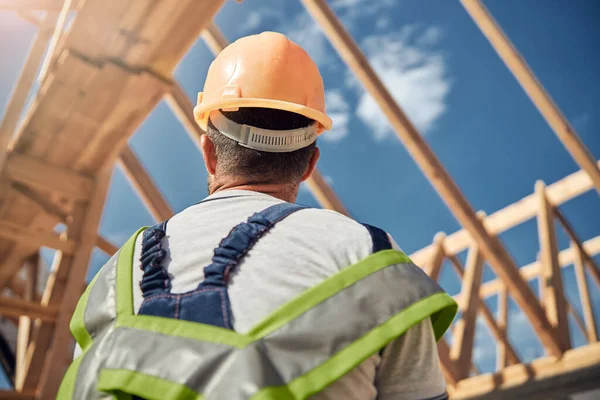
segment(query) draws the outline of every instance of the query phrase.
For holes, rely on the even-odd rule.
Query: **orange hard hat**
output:
[[[206,130],[210,113],[215,110],[235,111],[242,107],[259,107],[283,110],[300,114],[318,122],[317,133],[331,129],[332,121],[326,114],[323,81],[317,66],[304,49],[280,33],[264,32],[260,34],[244,37],[227,46],[212,63],[208,72],[203,91],[198,94],[198,100],[194,112],[195,119],[201,128]]]

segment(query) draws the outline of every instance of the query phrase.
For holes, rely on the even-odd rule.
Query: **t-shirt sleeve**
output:
[[[436,342],[431,320],[427,318],[407,331],[404,335],[389,344],[383,351],[381,362],[378,369],[375,382],[378,393],[377,400],[420,400],[424,399],[439,400],[447,399],[444,379],[440,367]]]

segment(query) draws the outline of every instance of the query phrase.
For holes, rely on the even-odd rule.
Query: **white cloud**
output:
[[[417,39],[416,44],[420,46],[429,46],[434,45],[438,43],[442,36],[442,32],[440,28],[433,26],[429,26],[421,36]]]
[[[371,16],[380,12],[385,9],[389,9],[398,5],[398,0],[333,0],[331,3],[331,7],[338,13],[340,13],[343,19],[354,18],[361,16]]]
[[[329,175],[324,175],[324,177],[323,177],[326,183],[330,185],[331,187],[334,183],[334,179]]]
[[[409,44],[409,39],[413,36],[414,28],[407,27],[398,34],[376,35],[367,37],[363,42],[363,48],[373,67],[394,98],[401,106],[420,132],[424,134],[431,130],[447,108],[446,99],[451,87],[450,82],[447,76],[445,60],[442,54]],[[366,93],[360,93],[356,114],[372,130],[374,137],[378,140],[382,140],[392,135],[392,131],[385,116],[381,111],[373,98]],[[416,38],[416,42],[424,37],[431,42],[436,31],[427,32]]]
[[[388,27],[390,22],[388,17],[387,16],[383,16],[379,18],[378,18],[376,22],[376,27],[381,30],[382,30]]]
[[[341,90],[330,90],[325,93],[326,106],[328,115],[333,119],[333,128],[319,137],[326,141],[335,142],[340,140],[347,136],[349,132],[350,107]]]

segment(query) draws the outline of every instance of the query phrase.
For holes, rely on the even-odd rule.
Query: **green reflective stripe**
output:
[[[321,283],[309,289],[281,307],[253,327],[246,335],[255,340],[263,337],[274,331],[325,300],[369,275],[394,264],[407,263],[411,262],[410,258],[403,253],[395,250],[385,250],[374,254],[342,270]]]
[[[121,249],[117,272],[117,305],[118,309],[117,326],[143,329],[172,336],[177,336],[204,341],[224,344],[240,348],[273,332],[290,321],[332,296],[369,275],[391,265],[410,262],[410,258],[401,252],[394,250],[387,250],[376,253],[357,263],[344,269],[318,285],[308,290],[284,305],[261,321],[246,334],[242,334],[234,331],[205,324],[167,318],[138,315],[133,316],[132,281],[132,269],[133,249],[136,237],[144,229],[140,229]]]
[[[136,240],[139,234],[144,231],[147,227],[143,227],[134,233],[121,249],[120,252],[117,265],[117,291],[116,295],[117,313],[117,322],[121,317],[134,315],[133,290],[133,259]]]
[[[117,320],[117,327],[123,327],[144,330],[171,336],[191,339],[206,342],[222,344],[238,348],[243,348],[253,341],[246,336],[231,330],[206,324],[197,323],[184,320],[177,320],[170,318],[142,315],[134,315],[121,318]]]
[[[60,385],[59,390],[57,396],[57,400],[69,400],[73,398],[73,396],[76,380],[80,365],[83,359],[83,354],[74,360],[67,370]]]
[[[441,336],[445,332],[457,311],[457,304],[447,293],[436,293],[410,306],[348,346],[311,371],[297,378],[286,386],[263,388],[250,399],[255,400],[288,399],[304,398],[319,392],[343,376],[373,354],[382,348],[391,341],[405,333],[410,328],[429,316],[437,320],[436,336]],[[444,327],[442,323],[449,323]]]
[[[205,397],[195,392],[186,386],[168,381],[152,376],[128,370],[105,369],[100,372],[98,380],[98,390],[113,394],[120,400],[126,399],[119,396],[123,388],[127,389],[129,395],[136,395],[150,400],[159,399],[196,400],[200,400]]]
[[[85,313],[88,301],[92,288],[100,273],[97,273],[88,286],[78,302],[76,308],[69,325],[70,330],[73,336],[81,348],[82,352],[88,349],[92,343],[92,338],[85,326]]]

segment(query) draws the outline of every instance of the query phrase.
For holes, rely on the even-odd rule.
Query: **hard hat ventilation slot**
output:
[[[210,114],[210,118],[216,129],[224,135],[237,142],[242,146],[254,149],[259,151],[274,152],[291,152],[308,146],[316,141],[317,133],[317,124],[313,124],[307,127],[290,130],[270,130],[237,123],[229,119],[219,112],[214,112]]]

